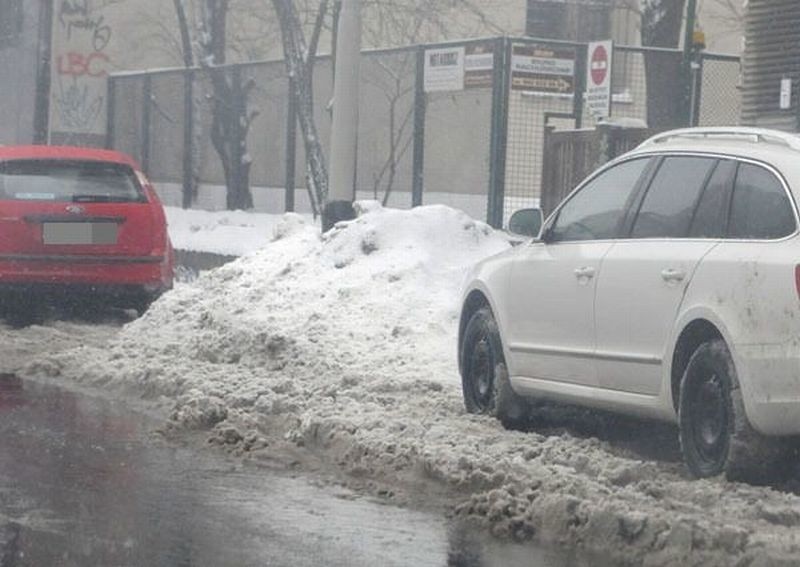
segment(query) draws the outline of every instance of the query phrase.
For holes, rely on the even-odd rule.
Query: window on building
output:
[[[563,39],[564,32],[566,27],[566,6],[561,3],[543,1],[529,0],[527,8],[526,34],[532,37],[554,39]]]
[[[609,39],[611,32],[611,7],[608,0],[583,0],[579,2],[559,0],[528,0],[527,11],[526,34],[532,37],[551,39],[579,41],[591,41]]]

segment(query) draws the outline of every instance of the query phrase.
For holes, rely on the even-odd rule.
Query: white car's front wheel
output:
[[[530,411],[529,403],[513,391],[509,379],[497,325],[489,308],[484,307],[477,310],[470,318],[465,329],[460,353],[463,394],[466,408],[469,413],[492,415],[498,418],[506,428],[515,429],[524,428],[528,422]]]

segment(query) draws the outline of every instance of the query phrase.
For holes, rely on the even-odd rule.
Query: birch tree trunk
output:
[[[292,0],[273,0],[273,5],[280,24],[285,62],[291,81],[306,156],[310,185],[310,195],[314,211],[322,211],[328,200],[328,170],[314,116],[313,93],[313,63],[316,56],[316,48],[325,12],[327,8],[327,0],[320,1],[320,14],[317,18],[311,42],[311,50],[306,43],[302,27]]]

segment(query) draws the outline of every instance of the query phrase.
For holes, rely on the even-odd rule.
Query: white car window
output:
[[[550,232],[550,241],[575,241],[609,239],[617,237],[620,224],[624,216],[627,204],[650,158],[642,158],[624,162],[608,169],[590,181],[561,208]]]
[[[711,158],[693,157],[668,157],[661,164],[647,192],[636,218],[631,235],[634,238],[682,238],[687,236],[695,207],[717,161]]]
[[[689,234],[690,238],[721,238],[725,235],[727,216],[727,212],[733,178],[737,165],[734,160],[720,160],[696,207]]]
[[[750,164],[740,164],[734,190],[728,234],[729,238],[740,239],[778,239],[789,235],[796,231],[796,223],[792,205],[781,182],[770,172],[762,167]]]

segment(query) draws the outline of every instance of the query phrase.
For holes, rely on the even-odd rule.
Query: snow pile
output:
[[[241,256],[262,248],[271,241],[274,231],[284,220],[285,215],[232,211],[214,212],[192,209],[186,210],[175,207],[165,207],[170,237],[176,249],[195,252],[206,252],[224,255]]]
[[[593,438],[581,439],[559,432],[516,433],[503,431],[494,420],[464,414],[455,355],[460,290],[468,269],[477,260],[508,248],[506,241],[485,226],[450,208],[435,206],[405,211],[385,210],[372,203],[359,218],[320,238],[317,229],[292,216],[276,230],[277,239],[265,249],[211,272],[163,297],[145,317],[131,324],[105,349],[81,348],[34,363],[27,370],[127,391],[143,398],[170,402],[174,427],[211,428],[213,442],[241,452],[292,444],[313,451],[353,474],[387,483],[422,477],[442,482],[466,495],[455,513],[484,522],[496,535],[521,539],[532,537],[600,550],[617,558],[657,565],[685,564],[750,565],[766,559],[796,558],[800,550],[800,498],[766,489],[712,481],[690,482],[677,462],[642,461],[636,452]]]

